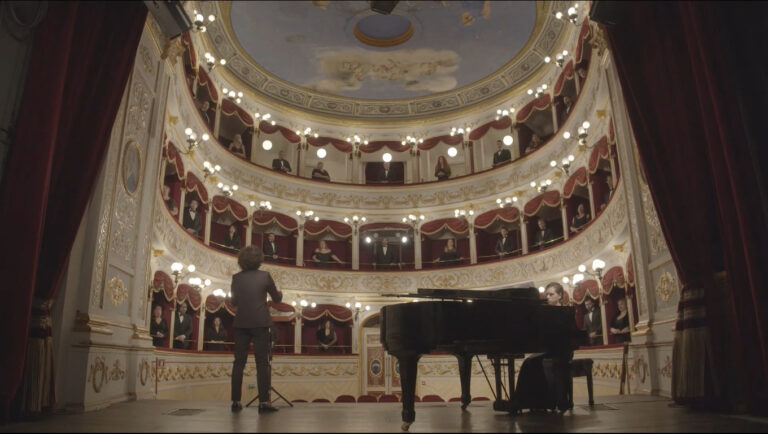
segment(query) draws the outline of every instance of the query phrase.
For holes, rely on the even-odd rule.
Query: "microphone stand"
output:
[[[272,355],[272,351],[275,341],[275,340],[270,339],[270,344],[268,356],[269,363],[268,364],[268,377],[270,381],[270,386],[269,390],[274,393],[278,395],[280,399],[284,400],[290,407],[295,406],[288,400],[278,391],[271,385],[271,378],[272,362],[273,358]],[[261,396],[257,392],[257,395],[247,403],[245,407],[248,407]],[[276,399],[270,401],[270,404],[277,401],[277,397]]]

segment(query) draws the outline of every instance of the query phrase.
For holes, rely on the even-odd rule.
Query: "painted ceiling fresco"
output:
[[[517,55],[531,36],[536,18],[535,2],[509,1],[400,1],[389,16],[372,12],[368,1],[286,1],[232,2],[230,19],[235,36],[248,55],[265,70],[291,83],[325,93],[363,99],[389,99],[412,98],[456,89],[480,80],[496,71]]]

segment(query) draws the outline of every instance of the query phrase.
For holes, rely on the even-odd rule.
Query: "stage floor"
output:
[[[281,409],[276,413],[259,415],[255,407],[247,408],[236,414],[230,412],[229,403],[220,402],[156,400],[144,400],[116,404],[103,410],[76,414],[55,414],[34,422],[23,422],[0,427],[0,432],[352,432],[400,432],[400,404],[390,403],[329,404],[325,403],[296,403],[292,409],[283,402],[274,403]],[[525,413],[514,417],[493,410],[490,401],[473,402],[466,411],[462,412],[459,403],[416,403],[416,422],[410,428],[410,432],[721,432],[768,432],[768,419],[744,416],[707,413],[671,406],[669,399],[642,395],[597,397],[595,408],[590,409],[585,399],[577,399],[574,411],[563,413]]]

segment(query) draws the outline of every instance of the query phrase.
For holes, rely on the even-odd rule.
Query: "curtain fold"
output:
[[[9,421],[11,400],[19,390],[19,413],[37,413],[54,405],[55,399],[51,384],[53,376],[50,359],[50,304],[61,281],[70,251],[108,147],[110,134],[131,69],[147,12],[142,2],[49,2],[46,16],[36,31],[16,126],[14,143],[10,151],[0,201],[0,224],[15,228],[0,235],[0,245],[18,247],[1,261],[6,287],[14,290],[7,293],[0,325],[6,334],[0,366],[0,420]],[[33,313],[33,295],[39,300]]]
[[[763,2],[736,9],[723,3],[668,2],[646,2],[636,5],[621,24],[607,31],[639,152],[654,203],[682,285],[673,353],[672,396],[678,403],[721,407],[739,404],[739,373],[748,373],[745,402],[753,413],[765,414],[768,395],[768,327],[764,258],[768,257],[767,211],[754,206],[754,197],[766,197],[759,166],[766,163],[753,153],[764,134],[750,119],[765,118],[768,83],[757,52],[762,52],[768,33],[764,21],[754,18],[768,16],[768,8]],[[727,276],[728,291],[714,277],[724,268]]]

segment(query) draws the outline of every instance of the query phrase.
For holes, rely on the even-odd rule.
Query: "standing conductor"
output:
[[[238,256],[238,263],[242,271],[234,275],[231,283],[232,304],[238,308],[234,321],[234,360],[232,373],[231,394],[233,413],[242,410],[241,397],[243,372],[247,359],[247,354],[251,341],[254,345],[254,352],[257,370],[257,381],[259,396],[259,413],[278,411],[270,403],[269,393],[270,387],[269,353],[271,341],[270,330],[272,323],[267,302],[267,294],[278,304],[282,299],[282,295],[268,272],[258,270],[263,260],[263,252],[257,246],[247,246],[241,250]]]

